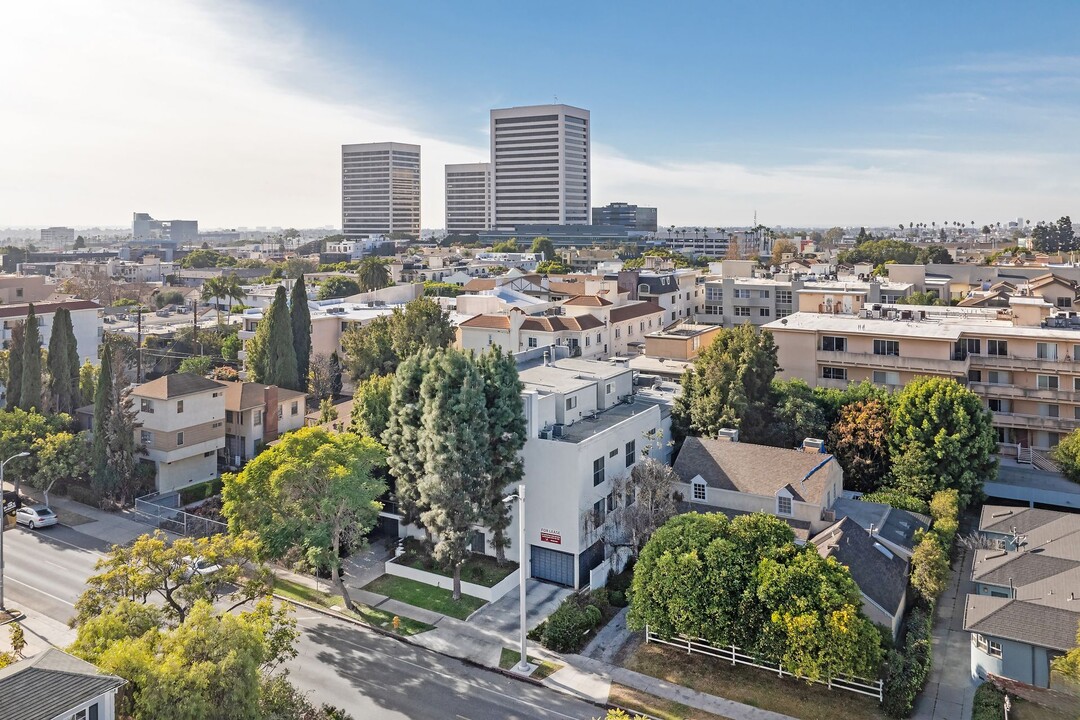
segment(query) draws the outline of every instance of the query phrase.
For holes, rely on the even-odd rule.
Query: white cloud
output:
[[[422,135],[409,120],[418,105],[395,101],[394,90],[358,68],[340,66],[287,18],[247,4],[145,0],[38,0],[8,4],[0,13],[0,91],[6,113],[0,119],[0,225],[125,224],[136,209],[164,217],[198,218],[204,227],[250,225],[316,226],[339,223],[341,143],[395,140],[423,145],[423,225],[442,226],[443,163],[486,160],[487,147],[462,145]],[[1073,174],[1076,157],[1015,152],[948,153],[896,148],[819,151],[817,163],[754,167],[724,162],[648,163],[636,161],[594,137],[594,202],[621,200],[659,206],[661,223],[720,226],[749,224],[756,209],[762,222],[790,224],[887,223],[964,217],[982,222],[1018,215],[1048,217],[1066,213],[1079,188]]]

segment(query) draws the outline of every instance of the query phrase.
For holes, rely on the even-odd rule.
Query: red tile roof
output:
[[[603,307],[612,305],[612,302],[596,295],[578,295],[565,300],[564,305],[595,307]]]
[[[459,324],[460,327],[470,327],[507,330],[510,328],[509,317],[504,315],[485,315],[481,314],[473,317]]]

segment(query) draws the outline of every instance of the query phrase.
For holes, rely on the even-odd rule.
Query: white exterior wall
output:
[[[218,390],[200,392],[169,399],[144,398],[152,403],[153,412],[142,411],[143,398],[137,394],[137,388],[132,394],[137,421],[142,425],[136,433],[150,432],[156,440],[167,442],[181,432],[185,433],[185,444],[169,451],[148,446],[146,458],[154,462],[158,471],[158,490],[163,492],[217,477],[217,454],[225,445],[225,387]],[[177,401],[184,401],[184,412],[176,413]]]
[[[89,711],[90,707],[96,704],[98,711],[97,720],[115,720],[115,691],[109,691],[87,702],[77,705],[52,719],[55,720],[69,720],[73,717],[80,711],[84,710]]]
[[[71,318],[80,362],[88,360],[95,365],[99,364],[99,352],[103,330],[103,326],[98,307],[70,311]],[[42,347],[47,349],[51,336],[54,312],[37,313]],[[17,322],[24,321],[24,317],[4,319],[2,334],[5,345],[11,340],[11,331]]]
[[[168,492],[192,485],[211,480],[218,477],[217,466],[217,453],[215,449],[208,458],[202,451],[195,455],[169,462],[155,458],[156,451],[150,451],[147,456],[156,462],[158,472],[157,483],[157,492]],[[219,445],[224,446],[224,435]]]
[[[469,163],[465,164],[446,164],[445,169],[445,227],[448,233],[473,233],[487,230],[492,224],[492,196],[491,163]]]

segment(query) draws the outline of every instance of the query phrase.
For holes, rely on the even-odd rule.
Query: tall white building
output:
[[[493,168],[494,227],[507,228],[522,224],[570,225],[589,224],[591,200],[590,151],[590,111],[559,104],[496,109],[491,110],[491,156]]]
[[[342,145],[342,229],[347,239],[359,239],[373,235],[388,235],[394,232],[403,232],[419,237],[420,229],[420,145],[387,142]]]
[[[75,229],[67,227],[50,227],[41,229],[41,235],[40,235],[42,247],[47,249],[60,248],[61,250],[69,248],[75,242]]]
[[[446,229],[448,233],[468,234],[484,231],[490,228],[492,223],[492,206],[491,163],[469,163],[465,164],[446,164],[445,169],[445,185]]]

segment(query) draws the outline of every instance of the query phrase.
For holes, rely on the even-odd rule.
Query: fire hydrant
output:
[[[400,630],[401,620],[399,616],[394,616],[392,620],[392,626],[395,632],[399,632]]]

